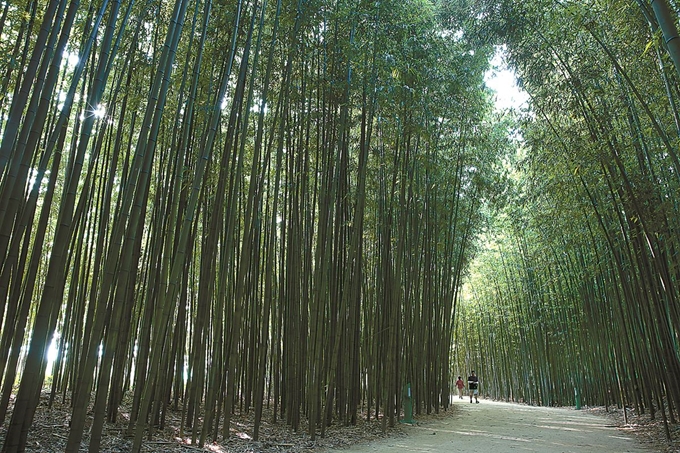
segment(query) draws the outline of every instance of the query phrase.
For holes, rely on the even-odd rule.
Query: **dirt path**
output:
[[[534,407],[481,400],[479,404],[470,404],[468,400],[460,400],[456,397],[454,408],[456,412],[452,417],[406,427],[407,436],[399,439],[388,439],[361,446],[351,447],[342,451],[353,453],[401,453],[405,452],[428,453],[461,452],[500,453],[538,452],[543,453],[647,453],[652,451],[641,445],[631,437],[612,426],[608,420],[585,412],[568,409]]]

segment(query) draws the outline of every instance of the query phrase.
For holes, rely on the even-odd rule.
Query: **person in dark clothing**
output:
[[[474,395],[475,402],[479,404],[478,397],[478,390],[479,380],[475,373],[475,371],[471,371],[471,375],[468,378],[468,387],[470,395],[470,402],[471,404]]]

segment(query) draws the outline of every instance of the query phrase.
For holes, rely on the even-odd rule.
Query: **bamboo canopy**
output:
[[[360,417],[380,420],[384,431],[402,417],[405,386],[410,385],[414,416],[447,410],[455,376],[477,369],[483,395],[541,405],[572,405],[576,396],[587,405],[614,405],[659,415],[667,426],[680,418],[680,173],[676,11],[663,1],[629,3],[509,2],[502,0],[393,1],[175,0],[0,0],[0,425],[6,426],[2,453],[24,451],[39,403],[66,402],[72,408],[65,451],[100,450],[106,426],[124,415],[135,453],[172,412],[181,414],[182,434],[199,446],[234,436],[233,417],[253,411],[252,439],[259,440],[263,416],[315,438],[333,424],[354,425]],[[493,55],[503,54],[531,100],[524,109],[499,111],[486,84]]]

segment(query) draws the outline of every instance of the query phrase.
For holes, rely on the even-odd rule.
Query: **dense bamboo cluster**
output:
[[[520,131],[526,145],[518,155],[518,169],[510,201],[497,219],[500,234],[488,238],[490,244],[470,282],[471,300],[462,307],[457,337],[469,363],[478,363],[484,383],[483,390],[492,396],[541,404],[619,405],[661,417],[665,423],[676,423],[680,414],[680,240],[679,81],[673,49],[665,46],[677,20],[677,9],[669,9],[665,1],[641,2],[540,3],[535,4],[490,2],[480,15],[486,28],[507,43],[508,54],[532,99],[533,112]],[[514,29],[504,26],[514,20]]]
[[[122,2],[118,0],[6,0],[0,3],[0,300],[0,418],[9,425],[2,452],[22,451],[45,382],[51,403],[58,398],[73,405],[66,451],[79,451],[87,425],[89,451],[98,451],[105,423],[116,420],[125,397],[135,451],[139,451],[144,434],[163,424],[168,410],[182,411],[183,430],[196,444],[229,436],[232,414],[254,410],[253,436],[257,440],[264,405],[294,429],[307,429],[312,438],[334,421],[353,424],[359,416],[382,417],[383,426],[395,424],[405,383],[411,383],[415,411],[436,411],[449,405],[449,355],[455,304],[469,245],[479,226],[480,201],[490,189],[499,145],[491,143],[487,99],[482,80],[489,52],[471,49],[459,33],[440,27],[435,7],[427,1],[341,1],[193,0]]]

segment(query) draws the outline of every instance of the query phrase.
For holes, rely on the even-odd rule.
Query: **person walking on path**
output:
[[[471,375],[468,378],[468,387],[470,395],[470,403],[472,403],[473,396],[474,396],[475,402],[479,404],[478,397],[478,385],[479,381],[477,375],[476,377],[475,371],[471,371]]]
[[[465,385],[463,381],[461,376],[458,376],[458,379],[455,384],[458,390],[459,398],[459,399],[463,399],[463,390]]]

